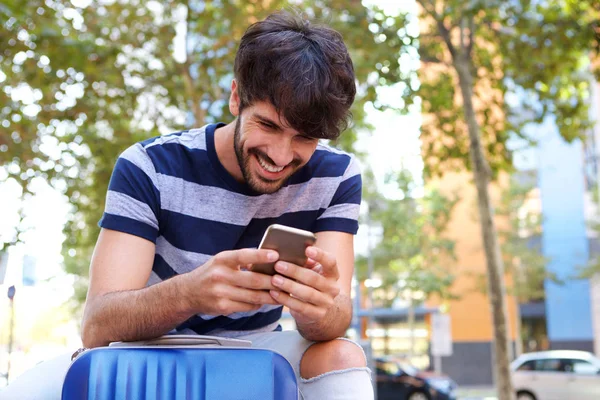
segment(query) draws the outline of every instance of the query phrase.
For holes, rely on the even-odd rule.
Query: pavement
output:
[[[457,390],[457,394],[458,400],[497,400],[497,396],[495,388],[491,387],[483,387],[477,386],[475,387],[461,386]]]

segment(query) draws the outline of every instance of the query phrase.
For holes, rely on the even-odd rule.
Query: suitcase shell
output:
[[[298,400],[297,384],[294,372],[288,361],[281,355],[270,350],[246,348],[212,348],[154,347],[105,347],[88,350],[80,355],[71,365],[66,375],[62,392],[62,400],[108,400],[123,399],[146,400],[276,400]]]

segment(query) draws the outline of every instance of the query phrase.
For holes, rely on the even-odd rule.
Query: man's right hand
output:
[[[185,296],[194,313],[199,313],[211,315],[227,315],[237,312],[245,312],[257,310],[263,305],[267,304],[278,305],[268,292],[274,289],[271,282],[271,276],[247,270],[248,265],[273,262],[279,259],[278,253],[272,250],[256,249],[238,249],[240,250],[225,251],[216,255],[203,265],[185,275]]]

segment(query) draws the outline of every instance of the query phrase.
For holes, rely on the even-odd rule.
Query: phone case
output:
[[[313,245],[316,241],[316,236],[311,232],[282,225],[274,224],[267,229],[259,246],[262,249],[270,249],[278,251],[281,260],[298,265],[304,265],[306,261],[305,251],[307,247]],[[274,263],[266,263],[264,264],[254,264],[250,270],[271,275],[275,274]]]

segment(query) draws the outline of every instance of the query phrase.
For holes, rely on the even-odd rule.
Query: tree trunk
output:
[[[495,356],[494,371],[499,400],[510,400],[515,398],[510,377],[509,362],[509,345],[507,323],[503,266],[494,219],[494,215],[489,193],[490,170],[486,160],[481,140],[479,127],[475,115],[473,103],[473,82],[472,69],[468,58],[462,51],[454,57],[453,64],[458,74],[464,110],[470,141],[470,153],[474,178],[478,196],[478,204],[483,242],[486,257],[488,293],[493,321],[494,344]]]

